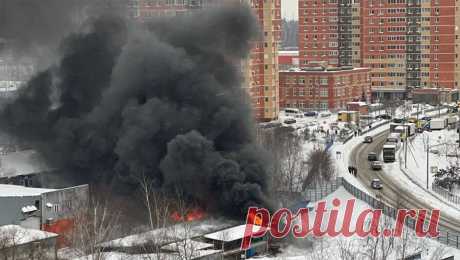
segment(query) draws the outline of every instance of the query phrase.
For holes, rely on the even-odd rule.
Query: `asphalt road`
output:
[[[365,186],[370,187],[371,179],[378,178],[383,182],[383,189],[379,191],[370,189],[374,192],[374,196],[382,201],[386,204],[395,208],[424,209],[433,209],[430,205],[424,201],[424,198],[417,196],[410,191],[410,187],[404,187],[399,183],[388,177],[383,170],[377,171],[370,169],[370,164],[367,159],[367,154],[370,152],[380,153],[382,149],[389,131],[384,132],[375,136],[373,143],[367,144],[360,144],[353,149],[350,159],[352,164],[358,168],[358,178]],[[449,236],[451,235],[460,236],[460,217],[455,218],[451,216],[443,215],[441,210],[441,216],[439,224],[439,230],[443,233],[448,230]],[[453,236],[449,239],[449,243],[456,244],[457,237]],[[395,165],[395,167],[399,167],[399,165]],[[378,159],[383,161],[383,158]]]

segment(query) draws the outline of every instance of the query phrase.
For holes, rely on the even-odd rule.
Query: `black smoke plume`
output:
[[[127,14],[127,5],[128,1],[120,0],[0,0],[0,53],[3,49],[13,53],[17,57],[22,57],[35,56],[40,52],[41,55],[48,54],[49,49],[56,47],[58,42],[68,33],[77,30],[84,22],[88,17],[95,16],[107,13]],[[6,42],[7,44],[1,44],[2,42]]]
[[[3,126],[13,133],[33,144],[66,178],[79,182],[96,182],[115,183],[121,192],[130,192],[143,174],[151,177],[162,187],[170,189],[180,188],[188,196],[227,214],[238,215],[249,205],[265,205],[267,190],[267,161],[253,140],[251,113],[242,85],[241,60],[247,56],[251,41],[259,34],[256,24],[249,8],[245,6],[233,6],[180,17],[156,19],[142,26],[129,24],[123,19],[111,16],[102,17],[93,21],[80,33],[73,33],[62,42],[60,62],[32,78],[17,99],[2,111]]]

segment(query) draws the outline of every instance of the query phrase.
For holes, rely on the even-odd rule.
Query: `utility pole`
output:
[[[428,191],[429,188],[429,148],[430,150],[429,141],[429,135],[427,135],[427,154],[426,158],[427,162],[426,167],[426,176],[427,180],[426,185]]]
[[[404,125],[405,129],[405,141],[404,139],[405,143],[405,167],[407,170],[407,155],[408,143],[407,145],[408,139],[408,127],[410,127],[406,124]]]

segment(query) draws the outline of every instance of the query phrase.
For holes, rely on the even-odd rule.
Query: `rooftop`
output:
[[[282,70],[279,72],[288,72],[301,73],[314,72],[333,73],[348,71],[353,71],[368,70],[368,68],[357,67],[355,68],[347,66],[347,67],[328,67],[316,66],[318,67],[313,67],[295,68],[291,68],[287,70]]]
[[[34,188],[27,187],[16,185],[4,184],[0,184],[0,197],[13,197],[34,196],[40,196],[41,194],[49,192],[54,191],[54,189]]]
[[[245,223],[244,225],[241,225],[226,229],[216,232],[204,235],[204,237],[213,240],[227,242],[238,240],[239,240],[245,237],[244,235],[246,227]],[[262,227],[255,225],[249,225],[252,226],[253,231],[257,231]]]
[[[28,243],[39,240],[56,237],[58,236],[57,234],[33,229],[27,229],[20,226],[14,225],[6,225],[4,226],[0,226],[0,240],[6,242],[8,246],[15,246]]]

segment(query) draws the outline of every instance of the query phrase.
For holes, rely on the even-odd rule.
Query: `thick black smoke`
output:
[[[77,29],[88,17],[108,12],[121,14],[127,12],[128,2],[123,0],[0,0],[0,42],[6,42],[8,45],[0,44],[0,54],[3,48],[13,52],[17,56],[34,56],[39,52],[47,51],[49,48],[56,47],[56,44],[68,33]]]
[[[249,205],[264,205],[267,186],[266,162],[253,140],[251,114],[242,85],[240,62],[248,53],[250,41],[256,37],[258,30],[250,9],[244,6],[233,6],[228,8],[179,17],[158,19],[142,26],[127,25],[124,20],[113,17],[104,17],[92,22],[90,28],[66,38],[62,45],[62,58],[59,64],[35,76],[29,83],[19,98],[5,108],[2,115],[3,124],[11,132],[31,142],[45,155],[49,162],[66,173],[66,177],[84,181],[116,183],[124,190],[129,190],[144,174],[153,178],[165,188],[180,188],[190,197],[212,206],[228,214],[238,215]]]

